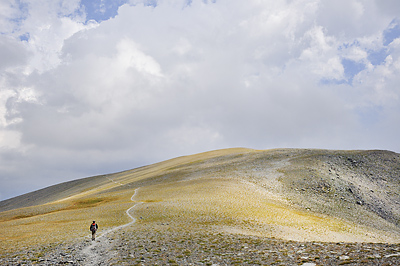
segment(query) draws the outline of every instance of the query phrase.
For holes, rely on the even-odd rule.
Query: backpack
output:
[[[95,231],[96,231],[96,224],[91,224],[90,229],[92,232]]]

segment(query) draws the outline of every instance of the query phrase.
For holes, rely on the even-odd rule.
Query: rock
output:
[[[400,253],[395,253],[397,254],[393,254],[385,255],[385,258],[396,257],[400,257]]]

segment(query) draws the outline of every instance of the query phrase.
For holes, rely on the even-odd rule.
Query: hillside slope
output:
[[[104,231],[129,222],[130,218],[124,213],[133,205],[132,200],[142,203],[134,209],[136,217],[141,217],[135,225],[150,230],[162,226],[185,229],[189,226],[206,231],[303,241],[348,242],[377,242],[400,243],[400,154],[386,151],[341,151],[290,149],[264,150],[238,149],[227,149],[186,156],[119,173],[82,179],[57,185],[11,199],[0,203],[0,239],[6,244],[0,249],[3,253],[30,246],[82,239],[88,235],[87,226],[92,219],[98,221]],[[55,231],[59,235],[56,239],[52,237]],[[136,188],[139,192],[133,197]]]
[[[0,202],[0,212],[15,209],[45,204],[71,196],[78,194],[86,190],[103,183],[110,181],[104,176],[98,176],[71,181],[58,184],[25,194],[9,199]]]

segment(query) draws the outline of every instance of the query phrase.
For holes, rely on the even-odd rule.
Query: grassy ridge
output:
[[[147,203],[144,205],[140,205],[137,210],[137,215],[143,218],[140,222],[148,225],[160,223],[178,224],[178,227],[184,228],[193,225],[202,226],[208,230],[214,230],[239,233],[259,236],[280,238],[301,241],[334,241],[338,242],[349,241],[372,241],[372,237],[379,241],[384,241],[389,237],[388,233],[375,231],[370,228],[337,218],[293,207],[283,200],[270,199],[267,194],[251,185],[232,180],[211,179],[207,180],[182,182],[179,186],[163,187],[162,192],[156,187],[150,187],[139,191],[138,199]]]
[[[15,210],[2,213],[0,224],[1,231],[0,238],[4,244],[2,247],[5,250],[12,250],[47,243],[57,243],[79,239],[90,234],[89,227],[92,218],[98,220],[101,225],[103,230],[107,228],[114,227],[129,221],[128,217],[126,217],[125,210],[132,205],[129,194],[110,194],[106,197],[102,196],[76,200],[65,201],[63,204],[57,203],[38,206]]]
[[[93,219],[99,222],[100,232],[131,221],[124,211],[133,206],[131,198],[136,188],[140,188],[134,200],[144,202],[133,210],[134,215],[141,218],[136,222],[142,226],[148,226],[150,230],[160,224],[170,224],[180,228],[186,228],[193,224],[204,230],[214,230],[226,233],[235,233],[304,241],[329,241],[400,242],[399,226],[400,208],[400,156],[394,153],[379,151],[332,151],[287,149],[271,150],[227,149],[181,157],[124,172],[65,183],[28,194],[36,202],[46,201],[35,206],[24,206],[25,195],[8,202],[21,208],[0,212],[0,236],[2,253],[29,246],[81,239],[89,235],[88,226]],[[52,191],[51,196],[45,194]]]

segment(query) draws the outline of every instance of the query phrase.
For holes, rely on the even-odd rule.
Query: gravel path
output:
[[[298,242],[235,234],[224,233],[205,226],[184,224],[180,221],[171,221],[146,223],[136,219],[132,214],[133,209],[143,202],[137,202],[125,212],[132,220],[131,222],[104,232],[92,243],[89,236],[85,240],[80,239],[75,242],[56,245],[38,247],[33,250],[25,250],[0,258],[0,265],[142,265],[281,265],[301,265],[305,266],[328,265],[400,265],[400,244],[349,243]],[[136,190],[131,198],[133,202],[138,190]]]
[[[328,265],[400,265],[400,244],[359,243],[299,242],[252,236],[229,232],[223,232],[208,220],[194,219],[197,224],[189,224],[183,219],[173,219],[180,216],[158,216],[152,219],[146,217],[147,206],[148,202],[135,210],[143,202],[136,202],[125,212],[132,220],[128,223],[100,233],[95,242],[90,241],[90,236],[67,243],[39,246],[0,256],[0,265],[215,265],[301,265],[305,266]],[[330,209],[337,211],[337,208],[325,208],[328,202],[339,203],[344,202],[343,216],[353,218],[358,215],[354,210],[373,210],[381,205],[374,204],[374,199],[392,203],[382,205],[391,207],[379,214],[381,218],[390,219],[398,217],[398,208],[392,210],[398,202],[398,160],[379,152],[374,152],[374,157],[364,157],[360,155],[332,156],[322,155],[318,164],[311,164],[307,158],[285,170],[292,175],[288,180],[286,186],[294,199],[303,195],[306,202],[313,202],[312,208],[320,207],[320,212],[329,214]],[[282,189],[273,182],[277,175],[269,171],[275,171],[276,167],[253,168],[246,161],[235,166],[247,180],[278,193]],[[145,219],[136,219],[132,212],[138,212],[143,209],[140,214]],[[392,172],[387,172],[386,165],[390,158]],[[110,178],[104,178],[107,182],[111,181],[121,186],[126,186]],[[381,162],[386,167],[371,163],[375,161]],[[138,188],[130,199],[134,202]],[[299,206],[308,207],[299,199]],[[366,222],[377,225],[375,219]],[[354,189],[354,183],[363,185]],[[162,212],[166,209],[160,208],[155,210]],[[304,164],[308,167],[304,173]],[[328,200],[321,200],[322,195]],[[265,172],[263,168],[272,169]],[[254,165],[265,165],[261,162]],[[142,193],[146,188],[142,185]],[[370,183],[375,185],[372,190]],[[252,168],[258,170],[249,172]],[[266,160],[263,156],[259,160]],[[191,165],[197,169],[200,167]],[[361,178],[363,183],[358,182]],[[361,219],[366,216],[360,215]]]
[[[56,245],[38,247],[33,250],[26,250],[7,255],[0,259],[0,265],[134,265],[273,265],[301,265],[305,266],[328,265],[400,265],[400,244],[349,243],[298,242],[235,234],[223,233],[209,227],[184,224],[180,221],[173,221],[146,223],[139,221],[132,215],[132,211],[143,202],[137,202],[125,212],[133,220],[128,223],[103,232],[92,242],[89,235],[85,240],[80,239],[75,242]],[[134,201],[139,189],[137,189],[130,199]]]
[[[106,239],[109,234],[120,230],[135,223],[137,219],[131,215],[130,211],[143,202],[138,202],[128,209],[127,208],[126,214],[130,217],[132,221],[126,224],[107,230],[97,237],[96,241],[94,241],[89,245],[85,247],[78,253],[78,257],[83,258],[84,265],[108,265],[104,263],[110,259],[113,256],[115,252],[109,252],[112,247],[112,243],[111,239]],[[133,201],[138,192],[139,188],[137,188],[131,198],[131,201]]]
[[[195,227],[192,231],[180,230],[169,223],[156,224],[151,231],[148,226],[136,224],[123,230],[111,232],[101,238],[93,245],[90,240],[56,246],[45,252],[38,250],[30,252],[22,252],[12,257],[0,259],[0,265],[215,265],[302,265],[306,266],[321,265],[400,265],[400,244],[342,243],[298,242],[239,235],[225,234],[214,232],[204,232]],[[93,255],[86,254],[83,250],[91,251]]]

